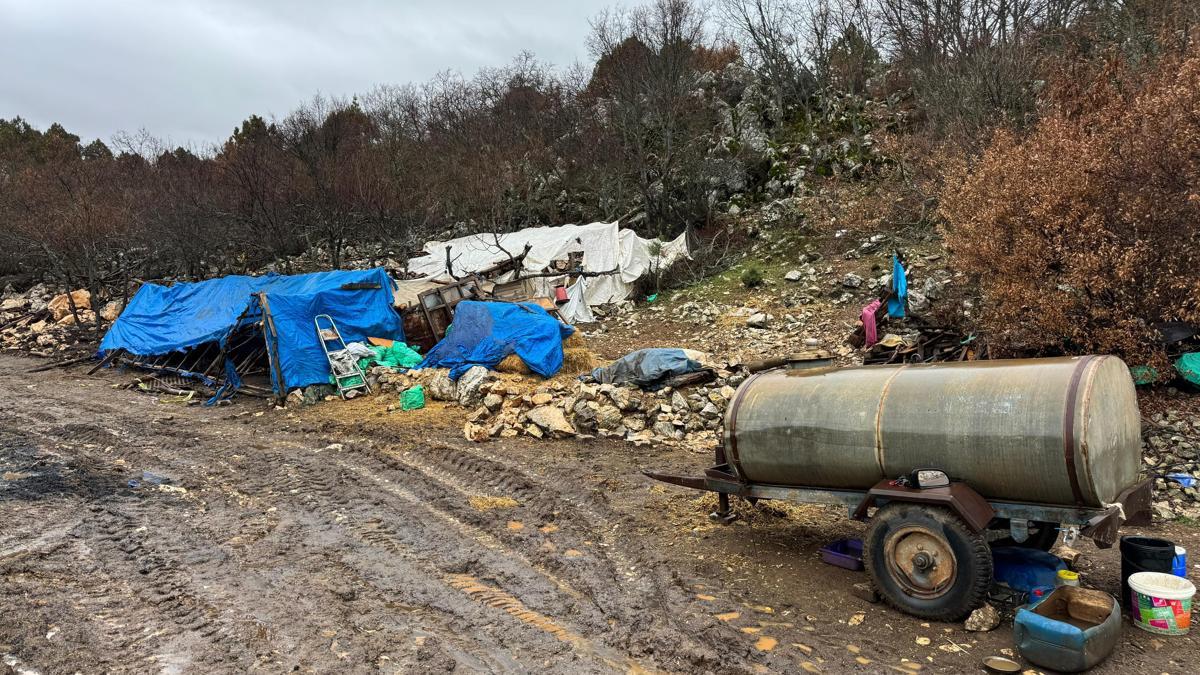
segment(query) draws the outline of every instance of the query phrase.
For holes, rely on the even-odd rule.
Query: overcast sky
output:
[[[365,92],[377,84],[427,80],[441,70],[452,69],[470,75],[483,66],[502,66],[523,50],[533,51],[539,59],[563,66],[587,59],[588,22],[612,0],[188,0],[0,0],[0,118],[22,117],[41,129],[56,121],[85,139],[110,139],[115,132],[144,130],[178,144],[222,141],[249,114],[282,116],[313,94],[346,95]]]

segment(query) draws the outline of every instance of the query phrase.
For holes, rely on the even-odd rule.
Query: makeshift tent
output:
[[[480,365],[492,369],[510,354],[517,354],[531,371],[544,377],[551,377],[561,369],[563,361],[563,340],[571,335],[575,329],[554,318],[539,306],[529,303],[463,301],[457,305],[453,324],[448,334],[432,348],[419,367],[442,367],[451,369],[450,378],[456,380],[472,366]]]
[[[265,350],[273,363],[270,372],[274,391],[281,395],[291,389],[329,381],[330,371],[312,320],[318,313],[331,315],[346,342],[363,341],[370,337],[404,340],[401,319],[392,306],[394,287],[384,268],[360,271],[336,271],[299,275],[231,276],[194,283],[179,283],[169,286],[145,283],[109,330],[99,346],[102,353],[123,349],[125,353],[147,357],[185,351],[215,342],[224,351],[232,334],[247,327],[264,326]],[[226,356],[221,380],[228,392],[241,386],[241,380],[230,359]]]
[[[599,223],[530,228],[507,234],[475,234],[447,241],[429,241],[423,247],[427,255],[408,260],[408,272],[422,276],[422,280],[448,283],[459,277],[484,270],[502,262],[521,257],[522,275],[556,271],[553,264],[570,260],[573,253],[581,257],[582,272],[598,273],[581,288],[586,304],[592,306],[621,301],[629,297],[637,280],[647,274],[657,273],[687,255],[686,234],[668,242],[641,238],[632,230],[620,229],[618,223]],[[530,279],[533,295],[549,297],[552,288],[568,276],[563,268],[563,276]],[[496,280],[502,283],[514,277],[510,274]],[[568,320],[583,320],[577,317],[564,316]]]

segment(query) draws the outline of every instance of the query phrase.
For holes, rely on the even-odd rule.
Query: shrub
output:
[[[1164,60],[1140,78],[1122,74],[1115,65],[1091,91],[1072,94],[1075,100],[1058,102],[1025,138],[1001,130],[972,167],[965,164],[950,172],[939,203],[952,264],[977,284],[982,296],[979,319],[993,347],[1008,353],[1117,353],[1133,363],[1165,363],[1165,356],[1151,325],[1166,320],[1200,321],[1200,108],[1200,52],[1185,56]]]
[[[741,282],[746,288],[750,289],[758,287],[763,283],[763,276],[761,270],[756,266],[751,265],[744,269],[740,277]]]

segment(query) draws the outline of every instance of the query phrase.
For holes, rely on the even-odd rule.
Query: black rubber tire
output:
[[[864,565],[877,592],[888,604],[901,611],[925,619],[949,622],[961,620],[983,603],[993,578],[992,553],[983,534],[974,532],[956,515],[944,508],[917,504],[891,503],[879,510],[872,520],[864,544]],[[889,537],[907,526],[917,526],[941,538],[953,554],[956,566],[955,577],[950,588],[935,598],[922,598],[907,593],[889,570],[885,550]]]
[[[1024,542],[1017,543],[1009,535],[992,541],[990,546],[997,547],[1013,547],[1030,548],[1048,552],[1056,543],[1059,535],[1058,524],[1037,521],[1030,523],[1038,528],[1038,532],[1031,532],[1029,538]]]

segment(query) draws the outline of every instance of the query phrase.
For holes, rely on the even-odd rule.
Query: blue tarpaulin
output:
[[[573,334],[574,328],[563,323],[535,304],[498,302],[463,301],[455,306],[454,320],[449,333],[429,351],[419,368],[442,367],[451,368],[450,377],[456,380],[472,366],[479,365],[492,369],[509,354],[517,354],[531,371],[543,377],[551,377],[559,371],[563,362],[563,340]]]
[[[106,334],[99,348],[103,352],[120,349],[139,356],[159,356],[213,342],[223,345],[236,327],[260,320],[262,308],[253,294],[264,293],[279,340],[271,346],[284,381],[280,383],[272,371],[272,380],[277,392],[329,381],[330,370],[317,336],[313,320],[318,313],[332,316],[346,342],[362,341],[369,337],[403,340],[402,320],[393,308],[393,284],[385,269],[380,268],[360,271],[334,271],[299,275],[231,276],[194,283],[178,283],[171,286],[144,284]],[[227,362],[226,371],[233,386],[241,385]]]

